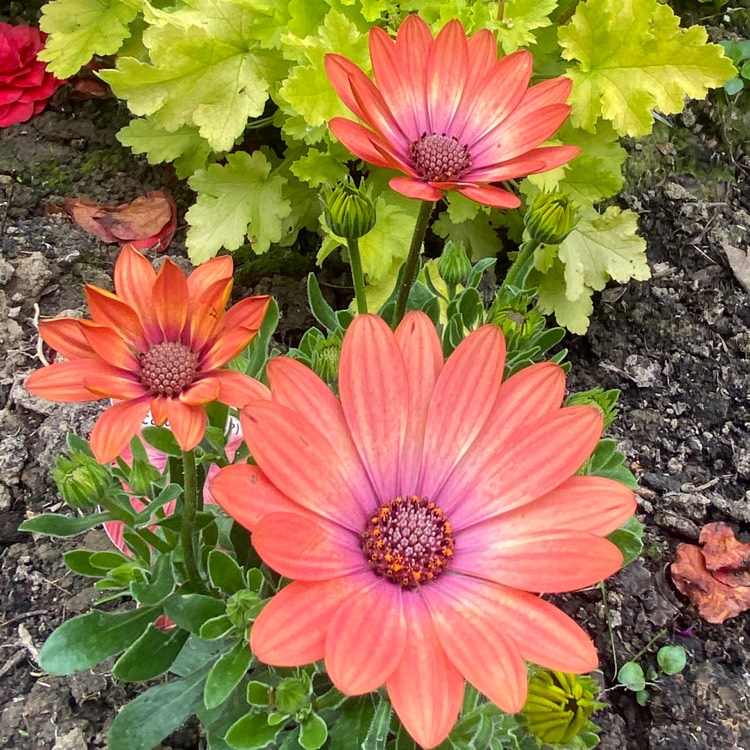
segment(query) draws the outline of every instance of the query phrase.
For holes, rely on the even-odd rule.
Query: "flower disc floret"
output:
[[[455,136],[432,134],[424,134],[417,140],[412,142],[409,147],[409,156],[417,173],[429,182],[447,182],[459,180],[471,167],[471,161],[468,146],[462,145]]]
[[[454,542],[451,526],[444,512],[434,503],[425,498],[413,496],[406,498],[399,497],[383,505],[371,516],[362,535],[362,545],[368,564],[375,574],[406,589],[412,590],[438,579],[453,555]]]
[[[148,351],[140,356],[141,371],[140,375],[142,383],[146,386],[150,394],[170,397],[179,395],[192,383],[198,368],[199,355],[180,342],[165,342],[151,347]]]

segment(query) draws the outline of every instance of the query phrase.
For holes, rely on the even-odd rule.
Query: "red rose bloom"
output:
[[[43,110],[51,96],[64,82],[46,70],[46,63],[40,62],[37,58],[38,53],[43,49],[45,36],[39,30],[26,25],[13,26],[5,23],[0,23],[0,128],[26,121]]]

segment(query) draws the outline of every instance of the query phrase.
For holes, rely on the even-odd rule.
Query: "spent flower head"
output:
[[[570,78],[555,78],[529,87],[533,59],[528,51],[519,51],[497,60],[497,41],[489,30],[481,30],[469,37],[458,20],[449,21],[434,38],[427,23],[416,15],[408,15],[394,40],[378,26],[370,30],[369,43],[375,82],[346,57],[328,53],[325,62],[329,80],[344,103],[363,124],[339,116],[330,120],[331,131],[346,147],[364,161],[403,173],[389,182],[393,189],[405,195],[427,201],[439,200],[444,191],[456,190],[471,200],[500,208],[516,208],[521,204],[517,196],[494,184],[565,165],[580,152],[574,146],[540,146],[556,132],[571,110],[565,102],[571,90]]]
[[[508,713],[520,712],[527,698],[526,660],[566,672],[588,672],[597,665],[597,653],[589,637],[573,620],[537,595],[582,589],[608,576],[622,566],[622,553],[605,537],[633,514],[634,493],[614,480],[574,475],[599,442],[603,418],[590,406],[562,407],[566,381],[561,367],[551,363],[532,364],[504,382],[505,344],[500,328],[488,324],[472,332],[444,363],[439,335],[426,314],[412,311],[393,332],[379,316],[357,315],[344,336],[339,367],[339,399],[309,367],[285,357],[273,358],[266,367],[272,395],[249,403],[241,412],[242,430],[256,464],[238,463],[218,470],[210,489],[220,506],[252,532],[254,548],[266,564],[292,581],[268,602],[251,628],[251,647],[258,660],[284,668],[323,660],[332,683],[346,695],[360,695],[385,685],[395,710],[408,732],[424,747],[435,747],[449,734],[461,708],[465,679]]]

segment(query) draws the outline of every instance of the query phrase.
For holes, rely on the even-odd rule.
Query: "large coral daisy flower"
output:
[[[115,266],[114,281],[116,294],[88,285],[85,291],[93,320],[63,318],[40,322],[39,329],[43,340],[67,359],[40,369],[26,380],[25,387],[33,394],[55,401],[85,401],[107,398],[117,401],[96,422],[91,437],[91,448],[98,461],[105,464],[119,455],[138,431],[149,410],[158,426],[168,421],[181,449],[192,450],[204,436],[207,420],[204,404],[215,400],[240,408],[250,396],[260,397],[265,387],[238,371],[219,369],[243,350],[258,332],[270,300],[266,295],[244,299],[224,313],[232,286],[233,260],[228,257],[215,258],[199,267],[186,278],[176,264],[166,259],[157,275],[148,260],[129,245],[124,246]]]
[[[634,513],[634,493],[611,479],[574,475],[598,443],[603,419],[593,406],[561,407],[566,382],[561,368],[549,362],[530,366],[501,384],[506,348],[500,328],[486,324],[467,337],[444,364],[437,330],[424,313],[410,312],[394,333],[380,317],[358,315],[344,337],[340,365],[340,401],[311,370],[283,356],[268,363],[271,398],[251,402],[240,412],[244,435],[257,466],[243,463],[221,469],[211,484],[212,494],[227,512],[252,532],[253,544],[264,562],[293,581],[272,598],[251,629],[251,647],[259,660],[277,666],[300,665],[322,659],[334,686],[352,696],[386,686],[397,715],[417,742],[429,748],[446,738],[460,711],[465,679],[507,712],[518,712],[524,704],[527,687],[525,660],[566,672],[587,672],[598,664],[594,645],[579,625],[536,593],[569,591],[592,585],[620,569],[622,554],[604,537]]]
[[[501,208],[517,208],[521,203],[513,193],[490,184],[558,168],[576,156],[580,150],[571,146],[538,147],[555,133],[571,111],[565,102],[572,87],[568,78],[553,79],[528,88],[532,70],[532,54],[521,50],[498,60],[496,39],[490,31],[482,29],[468,38],[459,20],[449,21],[433,40],[429,25],[416,15],[411,15],[402,23],[395,41],[381,28],[372,28],[368,37],[375,84],[350,60],[335,54],[326,55],[325,65],[330,81],[343,102],[366,126],[338,117],[330,121],[331,132],[353,153],[368,163],[397,170],[407,175],[391,179],[390,186],[402,194],[427,201],[437,201],[445,190],[456,190],[474,201]]]

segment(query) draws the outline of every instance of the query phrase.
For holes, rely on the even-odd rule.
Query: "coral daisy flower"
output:
[[[98,461],[105,464],[119,455],[138,431],[149,410],[158,426],[168,421],[182,450],[194,449],[204,434],[207,420],[204,405],[215,400],[240,408],[250,396],[261,397],[266,388],[256,381],[236,371],[220,368],[242,351],[258,332],[270,300],[266,295],[244,299],[224,313],[232,286],[233,261],[228,257],[216,258],[200,266],[186,278],[177,265],[167,259],[157,275],[148,260],[129,245],[125,245],[116,263],[114,276],[115,294],[93,286],[86,286],[86,295],[93,320],[62,318],[41,322],[39,328],[43,340],[68,360],[52,364],[30,375],[24,386],[35,395],[58,401],[85,401],[108,398],[118,401],[98,419],[91,436],[91,448]]]
[[[490,184],[557,168],[573,158],[581,151],[573,146],[537,147],[555,133],[571,111],[565,102],[573,85],[568,78],[552,79],[529,88],[533,60],[529,51],[519,51],[498,60],[496,40],[489,30],[481,30],[468,38],[461,23],[455,19],[445,25],[434,40],[428,25],[416,15],[409,15],[402,24],[395,41],[381,28],[372,28],[368,40],[376,85],[353,63],[340,55],[328,54],[325,60],[328,77],[343,102],[367,127],[344,118],[333,118],[329,125],[335,136],[358,157],[375,165],[396,169],[407,176],[393,178],[389,185],[401,194],[427,201],[439,200],[444,190],[456,190],[474,201],[501,208],[517,208],[521,203],[514,194]]]
[[[561,407],[565,386],[562,368],[549,362],[530,366],[501,384],[506,348],[500,328],[485,325],[467,337],[444,364],[437,331],[423,312],[409,312],[395,332],[374,315],[357,316],[344,337],[340,363],[340,401],[310,369],[288,358],[275,358],[267,365],[272,397],[251,402],[240,412],[244,435],[257,465],[237,464],[219,470],[210,488],[219,505],[252,532],[255,549],[268,565],[293,581],[269,601],[251,630],[251,647],[259,660],[281,667],[323,660],[334,686],[352,696],[385,686],[405,729],[424,747],[433,747],[447,736],[459,713],[466,679],[505,711],[518,712],[526,702],[526,660],[566,672],[586,672],[598,665],[595,647],[580,626],[535,593],[569,591],[592,585],[620,569],[622,554],[604,537],[634,513],[634,493],[611,479],[574,475],[598,443],[603,419],[593,406]]]

